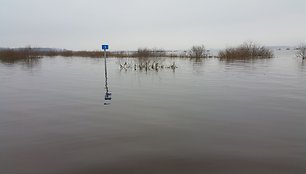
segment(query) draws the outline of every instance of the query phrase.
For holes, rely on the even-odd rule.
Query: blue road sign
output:
[[[102,50],[108,50],[109,49],[109,45],[102,45]]]

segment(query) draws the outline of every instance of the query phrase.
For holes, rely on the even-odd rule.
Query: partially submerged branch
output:
[[[302,44],[298,47],[297,52],[297,57],[299,57],[303,59],[303,61],[306,57],[306,46]]]

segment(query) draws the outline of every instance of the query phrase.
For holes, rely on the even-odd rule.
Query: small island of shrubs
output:
[[[261,46],[253,42],[246,42],[235,48],[228,48],[224,50],[219,51],[218,56],[221,59],[249,59],[268,58],[272,58],[273,56],[273,52],[269,49],[263,46]]]

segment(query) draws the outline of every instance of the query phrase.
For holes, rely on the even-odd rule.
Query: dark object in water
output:
[[[105,100],[104,105],[110,105],[111,104],[112,96],[111,98],[112,94],[111,92],[106,92],[105,95]]]

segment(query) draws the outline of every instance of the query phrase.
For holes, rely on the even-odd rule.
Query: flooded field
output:
[[[137,174],[224,174],[233,173],[262,174],[304,174],[306,170],[306,63],[299,59],[290,51],[276,51],[275,58],[245,61],[220,61],[216,58],[206,59],[166,59],[164,64],[171,65],[174,61],[178,68],[174,70],[168,68],[146,71],[120,69],[120,63],[135,61],[127,58],[122,59],[110,58],[108,62],[108,89],[112,93],[111,100],[105,101],[105,85],[104,60],[92,58],[45,58],[24,62],[0,62],[0,174],[7,174]]]

